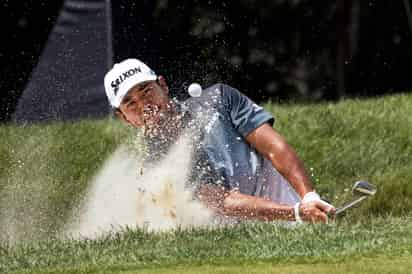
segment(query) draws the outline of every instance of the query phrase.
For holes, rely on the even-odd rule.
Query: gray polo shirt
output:
[[[299,200],[299,196],[285,179],[273,167],[270,161],[266,159],[247,143],[246,136],[265,123],[274,124],[274,117],[247,97],[234,88],[224,84],[216,84],[203,90],[201,97],[192,97],[184,102],[184,108],[192,114],[195,127],[199,130],[199,140],[196,140],[196,162],[193,172],[197,175],[195,181],[203,183],[219,184],[229,190],[237,190],[241,193],[267,198],[285,204],[294,204]]]

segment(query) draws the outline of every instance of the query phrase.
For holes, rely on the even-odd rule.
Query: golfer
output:
[[[106,74],[104,81],[107,97],[117,116],[127,124],[144,129],[146,135],[151,141],[173,140],[187,128],[195,125],[199,131],[196,152],[195,177],[199,184],[195,192],[198,199],[218,214],[231,217],[269,221],[280,220],[302,222],[327,222],[329,213],[334,212],[335,208],[321,199],[314,189],[308,177],[302,162],[293,149],[273,127],[274,117],[234,88],[224,84],[216,84],[203,90],[197,97],[192,97],[179,103],[170,96],[165,77],[158,75],[145,64],[138,59],[127,59],[117,64]]]

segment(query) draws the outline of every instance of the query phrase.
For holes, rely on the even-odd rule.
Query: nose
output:
[[[143,108],[142,113],[143,121],[146,126],[151,125],[153,124],[154,120],[153,121],[154,116],[158,110],[158,107],[155,105],[149,104],[145,104],[145,105]]]

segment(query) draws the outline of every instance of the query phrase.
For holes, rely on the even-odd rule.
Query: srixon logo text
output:
[[[130,77],[136,74],[137,73],[141,72],[140,66],[129,70],[123,73],[115,80],[111,82],[111,85],[114,91],[115,95],[117,94],[119,87],[119,86],[123,81],[129,77]]]

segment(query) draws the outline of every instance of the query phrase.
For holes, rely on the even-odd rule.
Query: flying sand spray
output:
[[[192,199],[191,190],[185,187],[192,166],[192,137],[190,133],[185,132],[174,144],[167,155],[155,165],[142,169],[143,163],[143,157],[139,157],[130,152],[130,148],[125,145],[119,147],[115,152],[105,163],[93,181],[78,211],[66,231],[69,236],[94,238],[106,233],[120,230],[126,227],[143,227],[153,231],[178,228],[213,224],[212,213],[199,202]],[[192,83],[187,90],[192,97],[199,97],[203,93],[200,84]]]

